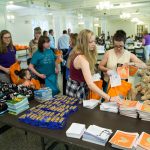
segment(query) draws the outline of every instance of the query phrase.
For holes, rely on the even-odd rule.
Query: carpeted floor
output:
[[[0,150],[42,150],[41,141],[40,136],[39,136],[35,134],[29,133],[26,135],[25,136],[25,132],[19,129],[13,128],[12,128],[1,134],[0,135]],[[66,149],[62,143],[61,143],[54,148],[52,149],[46,149],[49,150],[66,150]],[[69,150],[86,150],[81,148],[70,145],[69,148]],[[47,142],[49,147],[54,141],[49,139],[46,139],[46,144]]]
[[[0,135],[0,150],[41,150],[41,146],[40,137],[30,133],[29,132],[27,136],[26,136],[24,131],[14,128],[12,128],[8,130]]]

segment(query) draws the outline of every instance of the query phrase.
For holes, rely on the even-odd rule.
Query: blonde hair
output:
[[[148,30],[146,29],[143,31],[143,35],[147,35],[148,34]]]
[[[87,29],[85,29],[81,31],[78,36],[77,40],[77,44],[70,54],[68,60],[68,67],[70,67],[70,65],[75,58],[77,54],[79,54],[84,55],[87,60],[89,63],[90,69],[92,74],[94,73],[96,61],[97,59],[97,55],[96,46],[94,50],[90,50],[89,45],[89,41],[91,36],[95,34],[91,31]]]
[[[42,32],[41,28],[40,27],[36,27],[35,29],[34,27],[34,34],[37,33],[41,34]]]

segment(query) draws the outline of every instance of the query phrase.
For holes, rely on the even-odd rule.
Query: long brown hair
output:
[[[70,39],[72,42],[72,48],[74,48],[75,47],[77,43],[77,39],[78,35],[77,33],[71,33],[70,35]]]
[[[44,50],[43,44],[47,42],[51,42],[50,41],[49,37],[45,36],[40,36],[38,43],[38,50],[41,52],[45,51]]]
[[[15,50],[14,45],[13,47],[12,37],[10,32],[6,30],[2,30],[0,33],[0,54],[8,53],[7,52],[7,47],[5,43],[3,41],[3,36],[6,34],[10,34],[10,39],[11,37],[10,44],[8,46],[12,49],[10,50]]]
[[[91,31],[87,29],[85,29],[81,31],[78,36],[77,40],[77,44],[70,54],[69,57],[68,62],[68,66],[69,68],[72,61],[73,61],[77,54],[79,54],[84,55],[87,60],[89,63],[90,68],[92,75],[94,72],[95,66],[97,58],[97,55],[96,46],[94,50],[90,50],[89,45],[89,41],[91,36],[95,34]]]

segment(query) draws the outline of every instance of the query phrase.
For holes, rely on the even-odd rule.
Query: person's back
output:
[[[53,29],[50,29],[49,32],[49,36],[48,36],[50,40],[50,47],[53,51],[54,53],[55,48],[56,50],[55,43],[54,33]]]
[[[144,52],[146,61],[147,63],[150,59],[150,35],[149,35],[147,30],[145,31],[144,32],[144,37],[142,42],[145,47],[144,48]]]
[[[150,35],[148,34],[144,36],[145,42],[145,46],[150,45]]]
[[[58,48],[62,50],[65,49],[69,49],[69,40],[70,38],[68,34],[67,36],[67,31],[66,33],[64,29],[63,34],[58,40]]]

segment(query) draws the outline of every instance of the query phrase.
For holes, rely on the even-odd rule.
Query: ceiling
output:
[[[93,16],[96,17],[102,17],[104,16],[110,19],[119,19],[119,15],[124,12],[126,12],[131,13],[132,17],[137,17],[142,20],[145,21],[150,21],[150,0],[109,0],[114,6],[114,8],[110,10],[98,10],[97,11],[96,6],[101,0],[57,0],[13,0],[14,4],[17,5],[25,7],[24,11],[30,13],[35,9],[37,9],[39,11],[47,13],[47,12],[56,11],[64,10],[70,12],[68,13],[72,13],[76,14],[81,13],[86,16],[87,15]],[[130,2],[131,4],[131,6],[130,7],[120,8],[117,6],[121,3],[124,5],[125,2]],[[10,0],[0,0],[0,7],[5,7],[3,6],[7,5]],[[23,11],[20,11],[20,13],[23,12]],[[15,11],[17,10],[13,10],[11,11]]]

